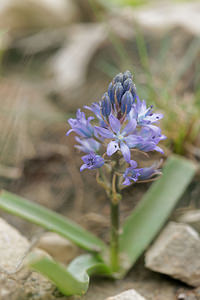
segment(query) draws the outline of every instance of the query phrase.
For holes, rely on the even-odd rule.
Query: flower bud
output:
[[[134,102],[133,97],[130,91],[126,91],[122,98],[121,105],[121,109],[122,113],[125,113],[126,111],[127,115],[130,111],[132,107],[133,102],[133,100]]]
[[[123,94],[123,87],[121,83],[119,82],[117,82],[114,86],[114,94],[115,98],[120,105],[121,102],[121,98]]]
[[[116,75],[113,80],[114,83],[118,82],[123,83],[123,75],[124,74],[120,73]]]
[[[135,86],[131,78],[129,78],[125,80],[123,84],[124,90],[125,91],[130,91],[133,97],[133,99],[134,101],[136,97],[136,93]]]
[[[105,93],[102,98],[102,102],[101,111],[102,115],[106,117],[110,115],[111,111],[111,106],[110,97],[109,99],[108,93]]]
[[[128,70],[124,72],[123,77],[123,81],[124,81],[129,78],[132,79],[133,77],[130,71],[129,72]]]
[[[114,87],[112,82],[111,82],[108,87],[108,95],[112,104],[116,103],[115,102],[114,95]]]

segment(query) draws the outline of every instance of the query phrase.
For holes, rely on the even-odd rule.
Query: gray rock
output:
[[[199,13],[200,5],[199,1],[191,1],[187,3],[177,3],[167,2],[164,4],[159,2],[155,2],[155,5],[150,6],[142,7],[136,11],[136,10],[128,8],[121,10],[121,14],[125,14],[123,15],[126,16],[126,21],[132,22],[133,19],[140,26],[144,29],[151,31],[160,32],[162,32],[171,28],[175,28],[177,26],[185,29],[189,32],[197,36],[199,35],[200,31]]]
[[[27,239],[20,234],[17,230],[8,224],[2,219],[0,219],[0,269],[10,273],[15,271],[26,253],[29,247],[29,243]]]
[[[48,63],[49,73],[53,76],[54,84],[59,89],[64,92],[71,90],[77,89],[85,83],[88,66],[94,54],[100,46],[106,41],[107,35],[105,28],[102,24],[95,23],[97,24],[78,24],[71,26],[68,32],[69,37],[65,46],[58,52],[55,55]]]
[[[107,298],[106,300],[144,300],[146,299],[139,294],[133,289],[130,289],[115,296]]]
[[[192,286],[196,287],[200,285],[200,239],[198,233],[191,227],[185,224],[170,222],[162,232],[158,238],[155,242],[146,253],[145,260],[146,267],[154,271],[169,275],[186,283]]]
[[[30,249],[30,244],[28,240],[24,237],[14,228],[0,218],[0,299],[3,300],[32,299],[36,300],[43,299],[55,299],[52,293],[55,289],[55,288],[49,281],[39,274],[32,272],[25,267],[24,263],[26,256]],[[39,249],[36,249],[35,252],[40,255],[47,255],[45,252]]]
[[[39,241],[37,245],[39,248],[44,250],[54,258],[54,259],[64,263],[67,264],[74,258],[78,255],[79,251],[78,247],[77,247],[73,244],[71,242],[55,233],[52,232],[48,232],[43,235]]]
[[[179,217],[177,221],[182,223],[186,223],[191,226],[197,231],[200,232],[200,210],[190,210],[192,211],[188,211]]]
[[[71,23],[80,20],[80,11],[74,0],[59,0],[55,1],[49,0],[2,0],[0,3],[0,24],[1,28],[7,28],[8,32],[11,33],[10,37],[12,40],[12,34],[16,34],[16,32],[23,34],[23,31],[28,28],[30,30],[36,28],[36,30],[40,29],[57,27],[57,28]]]

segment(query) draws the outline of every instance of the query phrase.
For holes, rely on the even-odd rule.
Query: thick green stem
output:
[[[110,258],[112,270],[115,272],[117,272],[119,268],[119,227],[119,204],[120,203],[111,201],[111,206],[110,204],[111,213],[110,211],[111,217],[111,235],[110,240],[111,238],[110,247]]]

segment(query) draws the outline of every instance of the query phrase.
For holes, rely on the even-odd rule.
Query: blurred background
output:
[[[200,1],[116,0],[0,0],[0,125],[1,129],[0,142],[0,174],[2,187],[68,215],[89,227],[94,228],[94,220],[106,226],[109,209],[104,192],[96,185],[94,176],[89,172],[80,175],[79,168],[81,163],[80,154],[76,153],[73,147],[74,140],[73,135],[67,138],[65,134],[68,128],[67,119],[75,115],[77,108],[95,101],[99,101],[113,76],[128,69],[133,72],[139,96],[155,106],[158,111],[164,112],[165,116],[161,123],[163,131],[168,138],[163,145],[166,157],[173,152],[196,160],[200,159],[200,44]],[[127,200],[122,209],[126,214],[132,205],[132,187],[127,192]],[[137,199],[147,189],[149,185],[139,185],[133,188]],[[24,227],[24,221],[18,220],[17,226],[26,234],[28,227]],[[198,198],[199,192],[198,181],[195,185],[195,192]],[[77,212],[84,213],[84,219],[77,218]],[[11,222],[15,223],[14,217],[9,217]],[[102,215],[93,215],[102,210]]]
[[[164,118],[161,122],[163,133],[169,138],[161,145],[165,151],[164,160],[173,152],[199,162],[200,156],[200,1],[146,0],[0,0],[0,177],[1,187],[64,214],[107,241],[109,237],[109,204],[105,194],[101,187],[97,185],[94,172],[86,171],[80,174],[81,156],[74,148],[74,135],[64,136],[68,129],[67,118],[75,116],[76,110],[101,98],[113,76],[128,69],[133,73],[139,96],[155,106],[156,110],[164,113]],[[179,283],[145,270],[143,264],[138,264],[134,270],[124,281],[105,283],[97,281],[87,299],[95,300],[98,293],[100,298],[103,290],[110,290],[109,295],[114,294],[116,290],[131,288],[134,281],[137,288],[156,299],[163,293],[163,299],[172,299]],[[124,191],[121,206],[121,221],[129,214],[151,183],[133,185]],[[180,203],[181,209],[200,208],[200,193],[199,176],[197,176],[189,187]],[[17,228],[31,240],[42,230],[34,225],[1,211],[0,215]]]

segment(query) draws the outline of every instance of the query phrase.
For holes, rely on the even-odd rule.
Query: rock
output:
[[[61,27],[76,21],[80,20],[80,12],[77,5],[71,0],[56,0],[58,1],[50,0],[1,0],[0,7],[0,24],[1,28],[5,28],[9,33],[16,34],[23,34],[27,29],[31,30],[35,29],[34,31],[40,29],[46,28]]]
[[[16,229],[12,227],[8,224],[2,219],[0,219],[0,269],[4,270],[7,272],[14,272],[26,253],[28,248],[29,248],[29,244],[28,240],[19,233]]]
[[[199,300],[200,298],[200,288],[193,289],[189,289],[185,287],[186,288],[182,288],[178,289],[177,293],[176,294],[177,300]]]
[[[52,232],[48,232],[43,235],[39,241],[38,245],[37,245],[39,248],[44,250],[54,258],[54,259],[66,264],[67,264],[74,258],[78,255],[79,251],[78,247],[77,247],[68,240],[62,237],[57,234]]]
[[[102,24],[82,24],[71,26],[69,33],[68,31],[69,38],[66,44],[48,63],[49,73],[53,76],[54,80],[54,84],[55,88],[61,90],[64,94],[67,91],[72,91],[77,89],[85,83],[88,65],[97,49],[99,48],[106,39],[107,35],[105,28]]]
[[[106,300],[144,300],[146,299],[139,294],[133,289],[130,289],[115,296],[107,298]]]
[[[193,210],[189,211],[180,216],[177,221],[182,223],[186,223],[191,226],[197,231],[200,232],[200,210]]]
[[[29,241],[24,237],[14,228],[2,219],[0,217],[0,299],[3,300],[32,299],[36,300],[43,299],[56,299],[52,296],[52,292],[56,289],[49,281],[39,274],[26,269],[23,263],[25,258],[29,251],[30,245]],[[42,255],[47,255],[44,251],[39,249],[35,250],[37,254]]]
[[[169,275],[186,283],[192,286],[196,287],[200,285],[200,239],[198,233],[191,227],[187,225],[179,223],[170,222],[162,232],[158,238],[155,242],[150,248],[147,252],[145,256],[145,261],[146,267],[154,271]]]
[[[126,18],[126,22],[133,22],[133,19],[142,28],[155,33],[163,32],[172,28],[179,27],[184,29],[192,34],[198,36],[200,32],[199,14],[200,4],[199,2],[191,2],[185,3],[177,3],[177,4],[170,2],[163,4],[164,3],[155,2],[155,4],[150,6],[142,7],[136,10],[128,7],[122,9],[120,13]]]

